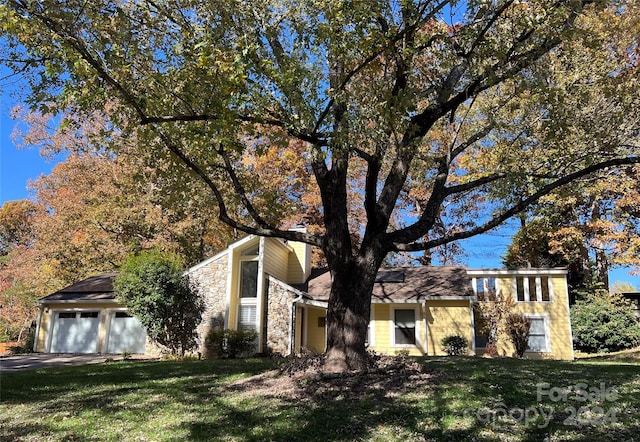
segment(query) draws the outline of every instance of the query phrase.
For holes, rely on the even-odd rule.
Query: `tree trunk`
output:
[[[367,368],[367,357],[365,345],[370,315],[371,297],[377,269],[372,266],[365,268],[352,263],[331,272],[332,279],[330,296],[327,315],[327,348],[324,369],[329,372],[361,371]]]

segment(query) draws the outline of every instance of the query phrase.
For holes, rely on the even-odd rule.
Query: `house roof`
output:
[[[115,300],[115,296],[113,288],[113,281],[116,276],[116,273],[105,273],[88,278],[66,287],[40,299],[38,303],[80,301],[102,301]]]
[[[453,297],[473,297],[472,283],[464,267],[452,266],[425,266],[421,267],[408,267],[384,268],[379,271],[374,285],[372,302],[421,302],[426,299],[443,299]],[[329,299],[331,280],[330,273],[325,269],[315,271],[306,285],[306,292],[311,299],[319,301],[325,301]]]

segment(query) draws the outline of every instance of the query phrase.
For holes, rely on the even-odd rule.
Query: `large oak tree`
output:
[[[532,107],[519,107],[521,100],[550,85],[534,81],[540,65],[562,61],[563,42],[590,39],[592,30],[583,21],[612,5],[612,14],[625,14],[628,5],[586,0],[476,0],[467,2],[422,0],[333,0],[313,1],[263,0],[202,2],[194,0],[150,1],[64,1],[3,0],[0,7],[0,25],[7,39],[3,49],[14,70],[26,74],[30,82],[29,103],[35,107],[57,106],[81,114],[115,98],[121,107],[112,122],[121,131],[138,131],[139,150],[172,156],[206,185],[224,223],[244,232],[305,242],[322,248],[333,279],[329,303],[326,369],[334,370],[361,369],[366,364],[365,340],[375,274],[388,253],[395,251],[424,251],[490,230],[563,185],[600,169],[637,162],[637,147],[631,143],[608,144],[585,156],[584,145],[529,143],[513,131],[518,122],[531,121]],[[267,205],[254,171],[241,160],[247,152],[260,155],[268,144],[286,145],[293,140],[305,143],[306,172],[313,174],[321,202],[322,228],[317,232],[290,231],[271,214],[281,199],[272,197]],[[352,198],[361,198],[365,217],[362,224],[353,223]],[[608,74],[612,79],[624,72],[638,76],[633,62],[620,65]]]

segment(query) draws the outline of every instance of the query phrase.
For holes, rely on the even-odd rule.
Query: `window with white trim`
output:
[[[551,302],[551,279],[547,276],[515,276],[515,284],[516,300],[519,302]]]
[[[416,344],[416,313],[415,309],[394,309],[394,345],[399,346],[411,346]]]
[[[252,260],[250,261],[241,261],[240,264],[241,268],[240,287],[240,298],[257,298],[258,266],[258,261]]]
[[[250,329],[257,330],[257,307],[255,304],[251,304],[245,305],[241,304],[239,307],[238,316],[238,329]]]
[[[527,351],[538,352],[549,352],[549,343],[548,328],[546,322],[546,318],[543,316],[526,316],[530,321],[530,328],[528,340],[528,346]]]
[[[474,290],[479,300],[494,300],[496,296],[496,277],[478,277],[473,279],[475,280]]]
[[[367,329],[367,334],[365,344],[365,346],[370,347],[368,346],[374,347],[375,345],[375,334],[374,311],[374,307],[372,304],[371,309],[370,318]]]
[[[240,252],[239,263],[238,295],[237,326],[238,329],[252,329],[257,331],[258,288],[259,268],[259,245],[258,245]]]

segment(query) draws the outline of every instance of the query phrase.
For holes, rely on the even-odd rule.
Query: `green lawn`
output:
[[[264,359],[173,362],[123,362],[1,374],[0,439],[9,441],[74,440],[153,441],[204,440],[257,441],[361,440],[390,441],[432,440],[517,441],[567,440],[628,441],[640,438],[640,359],[631,354],[621,360],[609,358],[566,362],[470,358],[427,358],[418,360],[423,370],[394,368],[388,374],[332,379],[313,377],[293,377],[273,371],[277,362]]]

